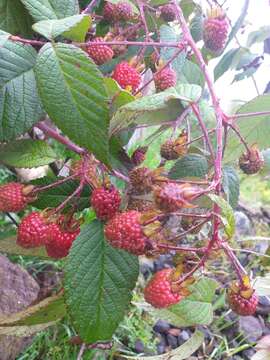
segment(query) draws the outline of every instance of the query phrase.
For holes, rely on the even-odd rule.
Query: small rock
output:
[[[252,358],[256,351],[252,348],[251,348],[244,350],[242,353],[244,360],[250,360]]]
[[[142,341],[140,340],[136,340],[135,344],[135,348],[134,346],[136,352],[139,353],[143,353],[144,351],[144,345]]]
[[[153,329],[154,331],[161,334],[168,333],[168,332],[170,328],[170,327],[169,323],[163,320],[158,320],[154,326]]]
[[[183,341],[187,341],[190,337],[189,333],[185,330],[184,329],[181,333],[181,335],[180,335],[183,340]]]
[[[179,328],[173,328],[169,329],[168,333],[176,337],[178,337],[180,335],[181,331]]]
[[[246,338],[249,342],[255,342],[262,337],[264,324],[261,323],[256,317],[252,316],[246,316],[244,317],[240,317],[239,323],[240,329],[244,334]]]
[[[236,224],[236,233],[238,236],[249,235],[251,231],[251,223],[249,219],[246,214],[240,211],[236,211],[234,212]]]
[[[169,346],[173,349],[174,349],[179,346],[178,345],[177,337],[174,336],[170,334],[168,334],[167,337],[167,342]]]

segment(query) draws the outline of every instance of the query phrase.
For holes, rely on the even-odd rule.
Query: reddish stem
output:
[[[211,156],[214,162],[215,156],[214,151],[209,137],[208,130],[201,116],[199,107],[197,103],[192,103],[191,106],[193,111],[197,118],[203,133],[205,139],[210,152]]]
[[[241,143],[243,144],[249,154],[250,150],[249,147],[247,143],[243,137],[242,136],[238,129],[233,125],[229,123],[227,123],[228,128],[229,127],[233,130],[240,140]]]
[[[198,248],[192,247],[187,247],[175,246],[164,244],[157,244],[157,247],[162,249],[166,249],[168,250],[190,252],[203,253],[205,252],[207,248],[205,247]]]
[[[234,119],[238,119],[242,118],[249,117],[261,116],[270,115],[270,111],[263,111],[261,112],[253,112],[247,113],[235,114],[231,116],[228,116],[228,118],[234,120]]]
[[[45,186],[41,187],[35,187],[31,193],[31,196],[33,194],[39,193],[58,186],[63,184],[64,183],[74,179],[76,176],[76,174],[69,176]]]
[[[86,153],[87,151],[83,148],[80,147],[72,142],[72,141],[65,137],[60,134],[46,123],[47,122],[42,121],[38,123],[34,126],[41,130],[50,137],[53,138],[64,145],[71,150],[78,154],[82,155]]]
[[[246,270],[243,267],[234,253],[227,243],[223,242],[222,241],[221,245],[225,253],[233,266],[235,270],[240,283],[243,283],[243,276],[247,274]]]
[[[25,44],[41,46],[45,45],[47,43],[46,41],[42,41],[26,39],[22,38],[18,36],[11,35],[8,39],[11,41],[20,42]]]
[[[168,240],[169,241],[173,242],[179,240],[198,228],[202,226],[207,223],[210,219],[210,216],[203,221],[197,224],[196,224],[189,229],[181,233],[173,238]]]

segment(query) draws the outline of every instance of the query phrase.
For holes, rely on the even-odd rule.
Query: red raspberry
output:
[[[3,185],[0,186],[0,212],[18,212],[22,210],[26,207],[27,203],[33,200],[31,197],[26,195],[24,190],[28,187],[20,183],[12,182],[7,184]],[[29,188],[33,188],[30,185]]]
[[[258,302],[258,296],[253,292],[251,296],[248,298],[243,297],[240,293],[236,293],[231,289],[229,289],[228,294],[228,302],[232,310],[239,315],[244,316],[246,316],[253,315],[256,311],[257,306]]]
[[[144,235],[142,227],[139,221],[141,214],[137,211],[131,210],[123,213],[120,213],[110,220],[105,227],[105,235],[109,243],[114,247],[126,250],[127,251],[136,255],[141,255],[145,253],[146,243],[148,238]]]
[[[61,224],[56,223],[52,223],[49,227],[48,237],[45,244],[47,253],[50,257],[57,259],[65,257],[68,255],[70,248],[73,242],[80,233],[80,228],[76,226],[75,228],[70,227],[66,228]]]
[[[115,10],[115,4],[113,4],[109,2],[105,2],[105,4],[103,10],[103,18],[106,22],[111,23],[115,22],[116,21]]]
[[[182,296],[178,293],[172,292],[171,284],[169,278],[173,270],[171,269],[163,269],[163,270],[156,272],[150,280],[145,288],[144,292],[144,296],[145,300],[153,306],[157,308],[165,308],[177,303],[181,300]]]
[[[93,192],[91,196],[91,204],[96,213],[97,218],[101,219],[102,220],[107,220],[113,217],[119,209],[121,202],[121,197],[119,191],[113,186],[107,188],[104,187],[96,188]]]
[[[31,248],[38,247],[44,245],[46,240],[48,236],[49,226],[46,222],[44,218],[39,212],[33,212],[23,218],[18,228],[17,244],[25,248]]]
[[[158,92],[166,90],[168,88],[175,86],[177,81],[177,77],[176,73],[172,68],[168,67],[167,67],[162,70],[154,75],[154,80],[156,88],[156,89]]]
[[[133,15],[133,11],[131,5],[128,3],[123,1],[116,4],[114,12],[115,16],[118,21],[127,21],[132,19]]]
[[[176,19],[175,6],[172,4],[167,4],[163,6],[162,6],[160,10],[161,12],[161,16],[163,19],[163,20],[168,22],[173,21]]]
[[[126,62],[121,62],[116,66],[112,75],[112,78],[116,81],[117,81],[120,86],[124,89],[129,86],[131,87],[133,92],[135,92],[138,88],[141,82],[141,76],[137,70]]]
[[[209,13],[207,18],[204,22],[203,27],[203,38],[206,48],[215,53],[220,53],[224,49],[227,38],[229,25],[228,21],[225,14],[222,9],[218,8],[213,8]]]
[[[113,51],[109,46],[105,45],[99,45],[91,44],[87,46],[87,52],[88,54],[97,65],[101,65],[113,59],[114,53]],[[100,42],[104,41],[103,38],[99,37],[93,40],[93,42]]]

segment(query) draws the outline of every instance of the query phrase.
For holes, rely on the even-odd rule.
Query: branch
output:
[[[43,121],[40,122],[34,125],[41,130],[50,137],[56,140],[64,145],[72,151],[73,151],[78,154],[81,155],[85,154],[87,152],[86,149],[80,147],[73,143],[72,141],[65,137],[61,135],[55,130]]]
[[[215,157],[215,156],[213,148],[209,137],[208,130],[201,116],[199,107],[197,103],[192,103],[191,105],[192,109],[198,120],[203,133],[205,139],[210,152],[211,156],[214,161]]]
[[[84,10],[83,12],[82,10],[82,14],[89,14],[91,13],[93,9],[96,5],[98,1],[99,0],[92,0],[87,6]]]

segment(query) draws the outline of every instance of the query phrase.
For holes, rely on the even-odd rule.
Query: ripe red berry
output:
[[[139,72],[133,67],[131,66],[126,62],[121,62],[116,66],[112,75],[112,78],[116,81],[117,81],[120,86],[124,89],[128,87],[131,87],[133,92],[135,92],[138,88],[141,82],[141,76]]]
[[[115,16],[118,21],[127,21],[132,19],[133,15],[133,11],[131,6],[129,3],[122,1],[118,3],[117,3],[115,7],[114,12]]]
[[[207,18],[204,22],[203,27],[203,38],[206,48],[215,53],[220,53],[224,48],[227,39],[229,24],[225,14],[221,8],[213,8],[209,13]]]
[[[163,270],[156,272],[150,280],[145,288],[144,292],[144,296],[145,300],[153,306],[157,308],[165,308],[177,303],[181,300],[182,296],[177,292],[173,293],[170,280],[170,276],[173,270],[171,269],[163,269]]]
[[[116,21],[115,12],[115,4],[113,4],[109,2],[105,2],[105,4],[103,8],[103,18],[106,22],[111,23],[115,22]]]
[[[0,186],[0,211],[3,212],[18,212],[24,209],[28,203],[29,202],[35,199],[29,195],[25,195],[31,191],[26,191],[27,189],[31,190],[34,188],[31,186],[26,186],[20,183],[12,182],[11,183],[5,184]]]
[[[162,16],[163,20],[168,21],[166,22],[174,21],[176,18],[175,6],[172,4],[166,4],[160,8],[161,14],[161,18]]]
[[[127,251],[136,255],[140,255],[145,253],[147,238],[144,234],[142,227],[140,223],[140,216],[141,214],[137,211],[131,210],[123,213],[118,214],[107,223],[105,227],[105,235],[109,243],[114,247],[126,250]]]
[[[38,247],[44,245],[48,235],[49,226],[46,222],[43,216],[38,212],[33,212],[23,218],[18,228],[17,244],[25,248],[31,248]]]
[[[74,227],[70,226],[65,227],[62,223],[53,223],[49,225],[48,237],[46,240],[46,245],[45,243],[47,254],[51,257],[57,259],[65,257],[68,255],[70,248],[73,242],[80,233],[80,228],[77,226]]]
[[[105,45],[96,45],[92,43],[93,44],[88,45],[87,48],[87,52],[88,54],[97,65],[101,65],[113,59],[114,53],[113,51],[109,46]],[[103,38],[99,37],[93,40],[93,42],[97,42],[96,43],[104,41]]]
[[[172,87],[176,85],[177,79],[176,73],[172,68],[168,67],[167,67],[162,70],[154,75],[154,80],[156,88],[156,89],[158,92],[166,90],[168,88]]]
[[[101,219],[102,220],[107,220],[113,217],[119,209],[121,202],[121,197],[119,191],[113,186],[108,187],[110,188],[101,187],[94,190],[91,196],[91,204],[96,213],[97,218]]]
[[[253,315],[256,311],[257,306],[258,302],[258,297],[253,291],[252,293],[249,297],[245,298],[241,293],[242,292],[236,293],[233,289],[229,289],[228,294],[228,302],[230,307],[233,311],[239,315],[244,316],[246,316]]]

